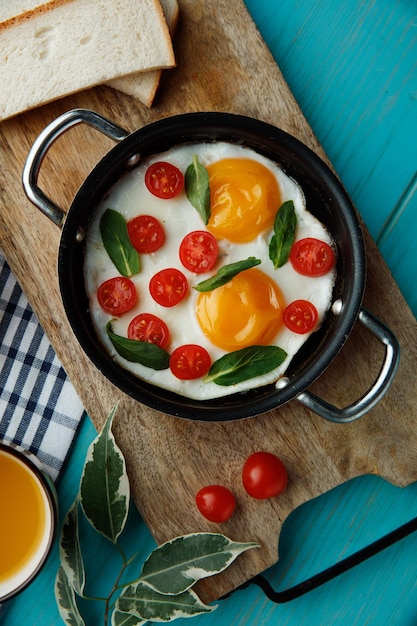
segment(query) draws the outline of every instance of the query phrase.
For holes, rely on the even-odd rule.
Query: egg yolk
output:
[[[284,298],[278,286],[264,273],[256,268],[252,268],[238,274],[226,284],[211,291],[199,294],[196,311],[197,318],[203,332],[213,344],[227,351],[232,351],[253,345],[270,345],[282,326],[282,313],[285,307]]]
[[[264,229],[272,227],[276,213],[281,203],[281,195],[276,178],[268,168],[255,160],[243,158],[225,158],[208,166],[209,181],[211,202],[211,216],[207,226],[210,231],[219,239],[226,239],[236,243],[252,242]]]

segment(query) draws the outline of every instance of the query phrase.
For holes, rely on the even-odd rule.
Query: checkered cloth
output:
[[[18,444],[34,453],[54,480],[58,477],[84,412],[83,407],[72,385],[68,379],[53,349],[4,258],[0,252],[0,440]]]

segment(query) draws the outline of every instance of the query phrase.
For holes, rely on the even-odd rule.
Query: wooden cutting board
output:
[[[181,17],[175,40],[178,68],[165,73],[157,101],[149,111],[138,102],[105,86],[88,90],[0,124],[0,245],[96,427],[100,428],[113,405],[121,400],[114,432],[126,456],[135,502],[156,540],[161,542],[181,533],[208,530],[222,532],[235,540],[260,542],[261,548],[242,555],[230,569],[200,586],[200,593],[207,602],[226,593],[278,560],[278,537],[283,521],[297,506],[360,474],[375,473],[402,487],[417,479],[417,446],[416,323],[373,242],[365,230],[369,266],[365,305],[395,331],[402,347],[402,359],[395,382],[383,400],[370,414],[349,425],[332,425],[295,402],[264,415],[236,422],[208,423],[188,421],[155,412],[124,395],[108,382],[88,360],[73,335],[63,310],[58,286],[57,253],[61,232],[29,203],[21,189],[21,173],[27,153],[38,133],[59,114],[74,107],[87,107],[99,112],[132,131],[153,120],[183,112],[208,110],[232,112],[252,116],[273,124],[298,137],[325,159],[325,155],[300,111],[279,70],[240,0],[180,0]],[[72,129],[54,145],[42,167],[39,186],[61,206],[67,210],[80,183],[113,143],[85,126]],[[383,351],[381,345],[357,325],[339,356],[311,390],[341,407],[359,396],[378,373]],[[264,449],[277,453],[286,463],[290,479],[287,491],[279,498],[264,502],[252,500],[242,489],[240,475],[244,460],[251,452]],[[233,489],[239,502],[235,514],[223,525],[210,524],[201,517],[194,506],[194,495],[202,485],[221,483]]]

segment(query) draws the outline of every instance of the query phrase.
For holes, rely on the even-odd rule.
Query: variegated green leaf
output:
[[[126,471],[126,467],[124,458],[114,439],[111,429],[116,407],[114,407],[107,419],[102,431],[89,447],[83,472],[80,489],[81,503],[85,515],[95,529],[114,543],[124,528],[128,512],[130,496],[129,483]]]
[[[193,591],[189,590],[177,595],[163,595],[158,593],[146,585],[139,582],[135,584],[127,586],[118,599],[116,603],[116,610],[132,614],[144,620],[148,620],[160,622],[168,622],[180,618],[192,617],[192,616],[213,611],[217,606],[210,607],[204,604]]]
[[[85,626],[85,623],[81,616],[76,603],[75,592],[61,565],[58,570],[55,582],[55,596],[61,618],[67,626]]]
[[[112,620],[111,622],[112,626],[140,626],[146,623],[149,620],[144,620],[130,613],[125,613],[116,609],[112,614]]]
[[[59,548],[61,564],[70,583],[78,595],[82,595],[84,590],[85,582],[85,570],[79,541],[78,524],[78,497],[69,510],[64,520],[61,535]]]
[[[140,576],[140,580],[162,594],[179,594],[190,588],[199,580],[218,573],[228,567],[242,552],[255,547],[260,547],[255,543],[241,543],[235,542],[218,533],[195,533],[181,536],[163,544],[154,550],[145,562]]]

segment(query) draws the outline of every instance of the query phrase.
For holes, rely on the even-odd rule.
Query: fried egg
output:
[[[277,180],[272,171],[257,160],[246,158],[235,158],[227,157],[208,165],[207,169],[209,174],[211,198],[211,216],[207,228],[219,239],[225,239],[234,243],[244,243],[252,241],[255,237],[273,224],[277,209],[281,204],[281,195]]]
[[[302,299],[311,302],[317,310],[318,320],[313,332],[319,327],[331,304],[335,273],[335,268],[321,276],[311,277],[297,273],[289,261],[276,270],[268,255],[276,213],[284,202],[292,200],[297,218],[295,240],[312,237],[333,246],[330,235],[322,224],[309,212],[300,184],[285,174],[278,164],[248,148],[226,142],[181,145],[145,160],[134,170],[124,175],[110,190],[98,208],[86,237],[84,275],[91,316],[96,333],[115,361],[149,383],[196,400],[212,399],[276,382],[283,376],[291,360],[311,333],[300,334],[292,331],[283,323],[283,311],[290,302]],[[117,353],[106,332],[106,325],[112,317],[102,309],[97,299],[97,289],[105,281],[118,275],[117,271],[104,247],[100,232],[100,219],[109,207],[118,212],[128,221],[139,215],[151,215],[164,227],[165,236],[164,243],[157,251],[140,255],[141,270],[130,278],[136,286],[137,300],[132,310],[112,320],[112,332],[127,338],[129,322],[139,313],[146,312],[161,318],[169,328],[170,338],[166,350],[170,353],[183,344],[196,344],[205,348],[210,356],[212,363],[227,353],[252,345],[275,345],[285,350],[287,356],[281,365],[268,373],[224,387],[200,378],[180,381],[169,369],[156,370],[126,360]],[[172,199],[158,198],[149,192],[144,182],[145,174],[151,163],[165,161],[177,166],[184,174],[195,154],[210,176],[211,218],[206,226],[184,191]],[[214,267],[207,272],[197,274],[184,267],[179,256],[180,243],[188,232],[206,230],[217,238],[218,254]],[[164,307],[157,303],[150,294],[149,283],[156,273],[165,268],[178,268],[189,282],[186,296],[176,306]],[[213,276],[222,266],[250,258],[260,259],[260,264],[238,274],[221,287],[207,292],[199,292],[193,288],[200,282]]]

